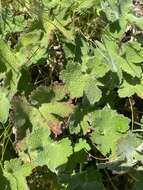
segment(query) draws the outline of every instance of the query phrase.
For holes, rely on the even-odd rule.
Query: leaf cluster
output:
[[[143,23],[142,2],[134,3],[128,0],[123,1],[119,0],[71,0],[67,1],[53,0],[17,0],[7,1],[1,0],[0,46],[0,169],[0,179],[1,189],[16,190],[65,190],[72,190],[119,189],[143,189],[142,177],[143,163],[142,125],[143,91]],[[120,183],[122,177],[125,181],[124,185]]]

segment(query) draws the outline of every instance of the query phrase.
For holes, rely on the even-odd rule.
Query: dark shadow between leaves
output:
[[[46,165],[42,166],[39,166],[33,169],[31,174],[29,175],[31,176],[26,177],[27,182],[30,189],[31,190],[46,190],[61,189],[59,182],[58,176],[54,173],[50,171]]]
[[[110,24],[110,31],[111,33],[115,33],[115,32],[119,33],[121,29],[121,27],[119,23],[119,20],[117,20],[113,22]]]
[[[132,76],[125,72],[123,72],[123,77],[125,81],[126,79],[127,83],[129,83],[131,85],[136,86],[134,85],[140,84],[140,79],[136,77],[132,77]]]
[[[11,190],[9,181],[3,176],[3,173],[1,167],[0,168],[0,189],[3,190]]]
[[[104,77],[98,79],[100,82],[104,84],[105,87],[106,85],[108,89],[113,89],[118,87],[120,83],[119,78],[116,72],[108,71],[105,75]]]

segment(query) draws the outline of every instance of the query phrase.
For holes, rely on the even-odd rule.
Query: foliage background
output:
[[[143,77],[142,73],[143,69],[143,6],[141,1],[119,0],[30,0],[0,0],[0,7],[0,90],[0,178],[1,190],[84,190],[88,189],[113,190],[123,189],[139,190],[143,188],[143,156],[142,134],[143,130]]]

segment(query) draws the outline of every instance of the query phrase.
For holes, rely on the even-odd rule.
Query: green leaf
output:
[[[44,165],[46,164],[51,171],[56,172],[58,169],[58,167],[62,166],[62,165],[67,163],[68,159],[68,157],[72,154],[72,150],[71,141],[67,138],[65,138],[58,142],[53,142],[47,146],[45,147],[45,151],[42,152],[37,155],[37,160],[35,160],[35,163],[38,165]]]
[[[123,70],[127,73],[134,77],[136,76],[136,77],[140,78],[142,73],[141,63],[143,59],[143,58],[142,54],[143,50],[140,45],[139,43],[135,42],[129,42],[124,45],[124,52],[123,57],[125,61],[125,62],[122,61],[121,65]]]
[[[127,61],[133,64],[134,63],[141,63],[143,59],[143,54],[142,56],[143,50],[143,48],[142,48],[140,43],[136,42],[129,42],[125,44],[124,47],[125,54]],[[140,67],[142,65],[140,64],[137,66],[141,69]]]
[[[7,69],[11,69],[11,70],[16,73],[19,71],[17,70],[20,65],[18,65],[18,58],[16,56],[5,42],[1,39],[0,42],[0,48],[1,62],[6,65]]]
[[[93,6],[97,6],[100,2],[99,0],[91,0],[90,2],[87,0],[83,1],[81,0],[77,0],[78,7],[79,11],[80,11],[92,8]]]
[[[15,137],[17,141],[21,140],[26,137],[27,133],[33,129],[34,130],[38,128],[48,128],[48,124],[45,118],[43,117],[38,109],[28,104],[28,102],[24,99],[26,98],[21,98],[17,97],[14,101],[13,99],[13,107],[15,110],[14,115],[13,113],[14,126],[13,126],[15,130]],[[49,133],[50,135],[50,130]]]
[[[74,39],[74,35],[73,37],[72,31],[67,30],[63,25],[61,22],[62,21],[60,21],[56,18],[53,22],[52,24],[55,26],[57,26],[55,27],[59,29],[59,30],[68,40],[73,41]]]
[[[65,85],[59,84],[55,84],[53,87],[53,91],[55,95],[53,101],[62,101],[60,100],[64,99],[65,96],[67,92],[67,87],[66,89]]]
[[[143,21],[141,17],[137,17],[130,13],[131,14],[127,14],[127,18],[128,22],[132,23],[138,27],[138,28],[142,30],[143,29],[142,24],[143,26]]]
[[[31,124],[29,117],[30,112],[32,109],[32,108],[27,102],[25,98],[15,97],[15,99],[13,99],[12,104],[12,105],[15,110],[15,112],[14,112],[12,117],[14,124],[13,128],[15,129],[15,138],[16,140],[20,140],[24,138],[25,137],[28,130],[31,130],[32,127]]]
[[[129,124],[130,120],[122,115],[116,113],[116,111],[112,110],[109,108],[105,107],[103,110],[99,110],[92,113],[91,118],[92,123],[91,124],[94,129],[95,127],[95,131],[91,134],[91,139],[93,143],[97,144],[97,149],[104,155],[108,154],[106,153],[112,153],[110,154],[115,155],[117,143],[118,139],[122,136],[124,136],[124,134],[129,128]],[[112,138],[112,142],[111,140]]]
[[[96,51],[97,61],[103,65],[105,65],[106,69],[103,69],[101,73],[103,72],[103,74],[101,76],[101,77],[105,76],[103,75],[105,72],[105,74],[108,73],[108,69],[109,70],[117,75],[119,81],[123,80],[122,79],[122,70],[121,63],[126,61],[123,60],[121,56],[119,56],[117,44],[112,40],[108,37],[107,36],[103,36],[103,43],[97,42],[98,47]],[[101,70],[103,66],[100,68]]]
[[[21,160],[17,159],[12,159],[9,161],[5,161],[4,170],[4,176],[9,180],[10,184],[11,190],[29,190],[29,188],[27,184],[26,177],[31,174],[32,168],[30,164],[23,164]]]
[[[89,77],[87,74],[83,74],[81,70],[81,65],[77,64],[79,63],[75,63],[73,64],[71,63],[67,65],[66,70],[63,70],[61,73],[61,78],[66,85],[68,90],[70,93],[71,97],[73,97],[74,99],[74,97],[78,98],[82,96],[83,96],[83,92],[86,84]]]
[[[118,91],[119,96],[123,98],[126,97],[130,97],[135,94],[136,94],[141,98],[143,98],[143,82],[139,80],[136,78],[130,78],[126,80],[126,77],[123,82],[120,86],[119,90]]]
[[[64,27],[64,24],[62,18],[60,21],[58,17],[56,18],[55,16],[55,19],[50,19],[46,12],[44,11],[43,10],[41,17],[42,22],[45,30],[47,34],[46,36],[48,36],[48,39],[47,40],[51,39],[50,38],[51,33],[55,30],[57,29],[62,33],[64,37],[71,41],[75,40],[74,39],[74,37],[72,31],[68,30]]]
[[[120,63],[122,60],[122,59],[118,54],[117,50],[118,50],[117,44],[112,40],[108,37],[106,36],[104,37],[103,35],[103,44],[99,44],[100,46],[98,47],[103,49],[99,50],[99,51],[102,56],[102,58],[105,63],[110,65],[112,71],[115,72],[119,73],[119,77],[120,75]]]
[[[55,95],[53,91],[49,87],[45,86],[40,86],[38,87],[34,90],[32,92],[30,96],[30,100],[33,105],[41,105],[43,103],[47,103],[51,101],[54,97]]]
[[[24,30],[27,24],[27,22],[23,15],[24,14],[20,14],[16,16],[16,14],[14,17],[14,15],[16,12],[14,14],[13,7],[15,8],[15,11],[18,11],[18,9],[22,11],[24,11],[24,8],[22,4],[18,4],[14,2],[9,3],[8,1],[2,1],[1,14],[1,27],[0,27],[2,35],[5,35],[18,32]]]
[[[86,141],[87,140],[85,140],[81,138],[80,138],[78,143],[75,144],[74,151],[77,152],[83,150],[81,149],[86,149],[88,152],[90,150],[90,146],[89,145]]]
[[[40,108],[39,109],[39,110],[45,118],[48,117],[49,114],[55,114],[62,117],[68,117],[73,111],[74,106],[71,104],[63,102],[55,102],[51,103],[48,103],[42,104]]]
[[[99,101],[102,96],[102,93],[100,89],[98,88],[95,80],[91,80],[87,82],[85,89],[85,94],[87,98],[91,105],[92,105],[97,102]]]
[[[78,134],[81,130],[80,123],[83,119],[84,114],[82,109],[79,108],[81,107],[75,107],[74,113],[71,115],[69,126],[70,132],[72,134]]]
[[[14,100],[13,103],[15,110],[13,118],[14,120],[15,136],[17,140],[21,140],[25,137],[29,130],[30,132],[33,127],[33,131],[34,130],[38,128],[49,128],[56,136],[62,133],[60,125],[63,118],[69,117],[71,113],[72,115],[74,108],[74,107],[72,104],[64,102],[55,102],[43,103],[39,108],[35,108],[35,107],[30,105],[25,99],[26,98],[17,98],[17,100]]]
[[[6,72],[5,85],[6,87],[10,87],[10,88],[12,91],[12,93],[16,93],[15,92],[17,88],[17,84],[20,76],[19,70],[20,66],[18,57],[14,53],[5,42],[1,39],[0,40],[0,60],[2,64],[2,69],[4,66],[4,71],[6,67]]]
[[[86,116],[85,114],[80,122],[80,124],[79,124],[81,128],[84,135],[86,135],[90,130],[91,132],[92,127],[91,127],[89,122],[90,120],[90,118],[88,114]]]
[[[73,152],[72,150],[71,141],[67,138],[65,138],[57,142],[52,140],[48,137],[48,132],[46,128],[42,128],[34,131],[26,140],[26,146],[23,147],[23,152],[21,152],[21,158],[25,160],[27,160],[30,155],[31,161],[32,159],[32,163],[36,168],[36,166],[40,166],[47,165],[50,170],[54,172],[56,172],[60,166],[67,163],[68,159],[68,158],[72,153]],[[28,154],[25,154],[25,150],[28,149]]]
[[[137,160],[138,155],[137,148],[142,142],[142,140],[141,139],[137,137],[137,135],[129,133],[129,134],[124,137],[123,137],[120,139],[119,140],[117,146],[117,155],[122,156],[124,156],[125,157],[127,161],[125,162],[136,162]]]
[[[9,98],[8,97],[7,93],[4,89],[0,89],[0,122],[4,124],[7,120],[8,119],[9,111],[10,107],[11,107]]]
[[[91,58],[90,56],[90,58],[88,57],[87,65],[88,69],[92,75],[93,75],[97,78],[101,78],[102,77],[111,69],[109,65],[109,64],[103,62],[102,56],[101,55],[99,51],[97,50],[94,51],[95,54],[96,55]]]
[[[41,35],[42,37],[42,32],[37,30],[33,31],[28,33],[26,33],[20,37],[20,38],[17,45],[17,49],[21,48],[22,47],[27,47],[27,49],[29,45],[30,46],[34,45],[35,46],[40,43]]]
[[[119,19],[120,14],[119,9],[117,6],[117,2],[115,1],[109,0],[111,1],[103,2],[102,3],[103,8],[102,8],[106,15],[108,20],[112,22],[113,22]]]
[[[30,32],[26,33],[22,35],[21,36],[16,47],[16,54],[18,58],[19,56],[19,60],[21,64],[22,65],[26,64],[26,66],[28,66],[34,63],[36,64],[40,59],[48,58],[47,57],[46,48],[42,43],[42,39],[43,41],[44,36],[41,30],[40,30],[37,29]]]
[[[139,147],[142,146],[142,141],[137,135],[129,133],[125,136],[120,138],[117,145],[117,156],[119,157],[123,157],[124,159],[124,161],[120,166],[127,169],[132,167],[136,165],[139,161],[140,163],[142,159],[142,149],[141,152]]]
[[[104,46],[103,48],[102,45],[99,46],[99,48],[102,48],[100,51],[102,50],[102,56],[104,61],[110,65],[111,65],[111,69],[113,72],[117,72],[118,76],[121,82],[122,73],[121,75],[121,70],[129,74],[134,77],[141,77],[142,70],[141,69],[140,64],[135,64],[141,62],[142,58],[141,48],[138,43],[129,43],[129,44],[125,46],[125,51],[123,56],[120,56],[118,51],[119,48],[115,42],[111,40],[110,40],[107,36],[103,38]]]
[[[30,96],[30,101],[31,101],[33,105],[38,105],[36,104],[41,105],[43,103],[48,103],[52,101],[52,102],[57,101],[59,101],[63,99],[66,93],[66,87],[64,85],[60,85],[56,84],[58,85],[55,84],[54,86],[50,88],[51,87],[44,86],[40,86],[34,90],[32,92]]]

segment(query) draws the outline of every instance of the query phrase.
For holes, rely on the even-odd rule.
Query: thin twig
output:
[[[109,180],[110,184],[111,182],[112,187],[114,190],[118,190],[114,183],[113,182],[110,176],[106,170],[104,168],[104,171]]]
[[[136,130],[132,130],[132,132],[143,132],[143,129],[134,129]]]
[[[97,160],[102,160],[105,161],[110,159],[108,158],[102,158],[96,157],[91,154],[85,149],[84,150],[88,155]]]
[[[140,180],[138,179],[130,173],[128,173],[128,176],[134,180],[134,181],[138,182]]]
[[[135,124],[139,126],[143,127],[143,124],[142,124],[138,122],[134,121],[134,125]]]
[[[131,111],[131,129],[133,132],[134,126],[134,114],[133,105],[131,99],[129,98],[130,107]]]

